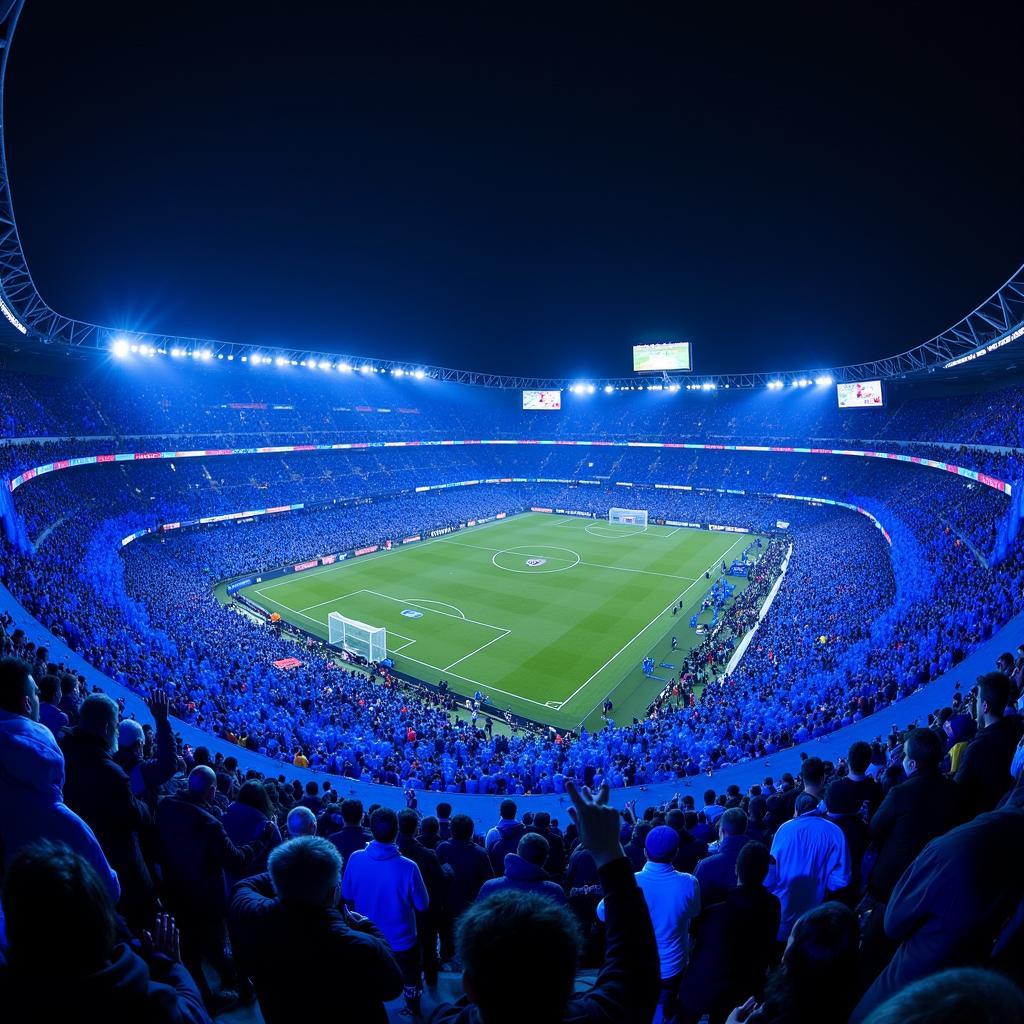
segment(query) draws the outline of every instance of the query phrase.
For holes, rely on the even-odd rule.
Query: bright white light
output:
[[[123,358],[127,356],[130,350],[130,346],[129,342],[123,339],[117,339],[112,343],[111,350],[114,356],[118,358]]]
[[[280,356],[275,358],[274,362],[276,366],[281,367],[287,365],[287,360],[283,357]]]
[[[366,373],[371,372],[373,368],[368,364],[364,364],[359,368],[361,373]]]
[[[346,362],[342,362],[338,367],[339,370],[346,373],[352,371],[352,366]]]
[[[701,386],[702,390],[715,390],[717,386],[714,382],[704,382]]]
[[[614,389],[612,385],[605,385],[604,389],[604,393],[608,394],[613,393]]]
[[[426,374],[423,369],[417,369],[413,375],[417,380],[421,380],[425,378]]]
[[[401,377],[404,375],[404,371],[401,367],[397,367],[392,370],[393,376],[397,377]]]
[[[227,356],[227,360],[229,361],[233,361],[235,357],[234,356],[233,354],[228,354]],[[242,357],[244,361],[244,359],[246,357]]]
[[[595,391],[595,386],[592,384],[588,384],[587,387],[587,392],[592,395]]]
[[[331,368],[331,364],[325,360],[321,360],[317,365],[320,370],[328,370]]]
[[[768,382],[767,387],[770,389],[781,389],[784,385],[782,381],[778,380],[773,380]]]
[[[819,386],[830,386],[833,382],[832,376],[823,375],[815,378],[814,383]]]
[[[198,351],[198,357],[203,361],[209,361],[213,358],[213,354],[211,350],[207,349],[202,349]]]

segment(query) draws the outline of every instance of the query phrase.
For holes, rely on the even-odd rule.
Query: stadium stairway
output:
[[[697,775],[688,779],[617,791],[613,799],[618,805],[642,792],[645,804],[665,801],[681,790],[693,790],[696,796],[708,785],[721,792],[733,782],[745,790],[768,774],[777,778],[784,771],[798,772],[801,752],[833,761],[845,755],[852,741],[886,736],[895,721],[903,728],[913,722],[923,723],[930,712],[948,702],[959,680],[966,692],[980,674],[993,670],[997,656],[1024,641],[1024,612],[1020,613],[955,668],[898,703],[827,736],[789,748],[769,757],[721,769],[710,777]],[[97,685],[114,697],[124,697],[127,712],[146,722],[150,715],[141,697],[98,671],[28,614],[5,587],[0,584],[0,612],[8,611],[33,642],[47,646],[53,658],[84,674],[90,685]],[[330,780],[342,797],[355,796],[366,803],[379,802],[398,807],[402,801],[401,789],[328,775],[235,747],[230,748],[243,769],[252,768],[274,777],[283,773],[290,778]],[[435,813],[438,801],[456,802],[458,811],[471,815],[482,833],[493,825],[498,811],[495,796],[420,792],[417,807],[423,813]],[[567,817],[568,797],[551,794],[515,798],[521,811],[546,811],[564,821]],[[227,751],[230,744],[176,719],[173,725],[187,743]]]

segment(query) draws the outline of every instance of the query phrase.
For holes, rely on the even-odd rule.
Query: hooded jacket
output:
[[[566,902],[565,893],[560,885],[550,879],[543,867],[532,863],[515,853],[508,853],[505,858],[504,865],[505,871],[503,876],[492,879],[484,883],[480,890],[478,899],[483,900],[496,893],[512,889],[546,896],[563,906]]]
[[[510,819],[501,819],[496,826],[489,830],[485,839],[485,847],[495,875],[502,874],[506,854],[515,853],[518,847],[519,841],[526,832],[526,827],[521,821]]]
[[[49,987],[43,998],[36,979],[22,982],[13,971],[0,974],[0,1003],[11,1021],[31,1020],[40,1024],[65,1024],[69,1019],[101,1020],[108,1024],[209,1024],[209,1018],[190,975],[180,964],[158,956],[151,967],[126,945],[120,944],[114,947],[112,958],[100,970],[80,978],[72,978],[62,973],[59,985]]]
[[[342,884],[342,896],[352,903],[356,911],[370,919],[380,930],[394,951],[399,952],[411,949],[417,942],[416,911],[425,911],[429,904],[429,896],[419,867],[412,861],[402,856],[396,845],[372,840],[365,849],[353,852],[345,866]]]
[[[63,842],[89,862],[104,882],[116,902],[120,896],[120,884],[95,835],[87,824],[63,802],[64,757],[53,735],[47,727],[20,715],[0,710],[0,849],[3,865],[9,864],[23,846],[41,839]]]

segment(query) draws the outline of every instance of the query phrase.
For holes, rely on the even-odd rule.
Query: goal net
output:
[[[630,525],[637,525],[646,527],[648,524],[648,511],[642,510],[619,508],[610,508],[608,515],[608,519],[609,523],[618,523]]]
[[[330,644],[360,656],[371,662],[380,662],[386,658],[386,629],[382,627],[375,627],[332,611],[328,616],[329,638]]]

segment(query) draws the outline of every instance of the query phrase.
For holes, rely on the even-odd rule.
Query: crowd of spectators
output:
[[[453,796],[425,814],[413,793],[401,805],[365,805],[324,784],[242,770],[232,753],[187,745],[174,733],[165,687],[153,686],[146,722],[125,716],[123,707],[34,644],[0,617],[0,1000],[13,1019],[64,1020],[72,1013],[111,1019],[203,1023],[242,1004],[269,1024],[340,1013],[364,1021],[420,1019],[440,1024],[509,1024],[517,1020],[788,1024],[950,1023],[972,1016],[997,1024],[1016,1022],[1024,1012],[1024,885],[1018,867],[1024,827],[1024,645],[920,725],[854,744],[835,764],[805,754],[792,770],[749,787],[678,794],[662,803],[610,805],[608,786],[589,788],[581,776],[567,776],[568,817],[520,812],[512,798],[495,805],[494,827],[479,832]],[[60,986],[45,985],[53,977],[55,941],[60,947]]]

